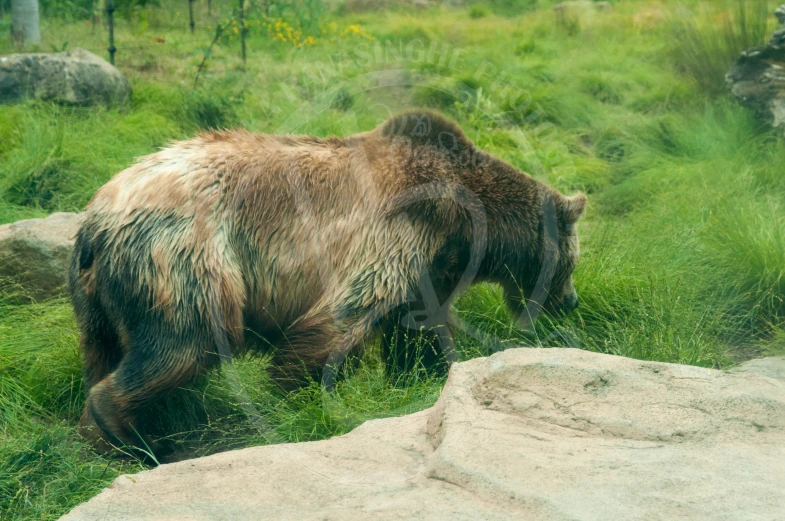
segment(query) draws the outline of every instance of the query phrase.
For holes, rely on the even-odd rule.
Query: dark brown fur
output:
[[[273,345],[273,375],[285,385],[298,385],[305,375],[319,379],[326,364],[334,363],[376,331],[383,332],[385,353],[392,368],[409,369],[412,361],[407,340],[414,333],[447,339],[448,307],[464,272],[477,258],[475,281],[500,282],[513,309],[537,291],[538,275],[548,266],[546,310],[569,309],[577,305],[570,277],[578,256],[574,225],[585,207],[585,197],[567,198],[507,164],[478,150],[453,123],[433,113],[409,113],[393,118],[375,130],[343,139],[265,135],[239,131],[210,132],[146,157],[102,187],[88,205],[87,216],[79,232],[70,273],[70,289],[82,337],[88,398],[81,429],[101,450],[118,443],[137,444],[137,417],[145,407],[218,364],[222,356],[249,348],[254,337]],[[428,318],[432,331],[410,332],[402,325],[411,311],[427,308],[429,297],[421,291],[425,273],[440,306]],[[479,238],[474,218],[479,215],[487,229],[486,246],[478,258],[471,250]],[[440,355],[432,349],[424,354],[427,363],[438,363]],[[548,207],[554,209],[552,228],[548,228]]]

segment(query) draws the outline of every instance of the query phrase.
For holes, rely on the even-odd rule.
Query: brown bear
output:
[[[243,130],[206,132],[144,158],[109,181],[92,197],[77,238],[69,275],[69,288],[79,326],[88,394],[80,431],[102,451],[119,444],[144,446],[143,426],[136,424],[142,409],[241,350],[270,348],[273,377],[289,387],[334,371],[349,350],[381,331],[383,353],[391,370],[411,368],[412,331],[449,350],[448,313],[451,300],[471,283],[488,280],[503,285],[508,305],[519,311],[531,305],[554,313],[571,311],[578,304],[571,278],[579,254],[575,224],[585,208],[586,196],[566,197],[504,162],[478,150],[457,125],[432,112],[410,112],[391,118],[374,130],[344,138],[254,134]],[[443,365],[446,357],[425,349],[424,364]]]

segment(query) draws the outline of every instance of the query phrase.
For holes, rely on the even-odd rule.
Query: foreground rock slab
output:
[[[55,53],[18,54],[0,57],[0,104],[22,101],[29,98],[57,102],[72,105],[92,105],[100,103],[109,104],[123,102],[131,96],[130,84],[124,75],[116,68],[98,56],[83,49]]]
[[[0,226],[0,279],[5,279],[18,286],[15,289],[23,296],[39,300],[64,294],[71,253],[73,248],[77,231],[82,218],[81,214],[63,213],[51,214],[45,218],[24,220]]]
[[[770,359],[734,373],[634,360],[570,349],[512,349],[492,356],[454,365],[438,403],[432,409],[404,417],[370,421],[345,436],[318,442],[256,447],[163,466],[131,476],[121,476],[108,488],[61,519],[70,521],[121,520],[428,520],[602,521],[607,520],[781,520],[785,514],[785,381],[780,377],[785,359]]]

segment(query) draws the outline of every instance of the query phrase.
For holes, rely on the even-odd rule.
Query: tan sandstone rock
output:
[[[454,366],[437,405],[427,411],[399,418],[370,421],[345,436],[318,442],[257,447],[166,465],[118,480],[93,499],[75,509],[62,520],[367,520],[524,520],[528,521],[683,520],[781,520],[785,514],[785,383],[781,371],[783,358],[754,362],[749,369],[731,372],[640,361],[570,349],[514,349]]]
[[[18,285],[22,295],[36,299],[43,299],[63,294],[67,278],[67,271],[74,242],[74,238],[82,218],[81,214],[69,213],[54,213],[45,218],[24,220],[0,226],[0,280],[4,279]]]

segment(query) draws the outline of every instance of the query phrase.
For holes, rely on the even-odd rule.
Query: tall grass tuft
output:
[[[775,321],[785,315],[785,220],[779,198],[772,197],[753,199],[734,197],[717,210],[711,222],[707,241],[712,255],[716,262],[728,267],[730,275],[737,283],[739,287],[753,302],[749,303],[762,315],[763,320]]]
[[[671,50],[675,64],[680,71],[689,76],[707,93],[713,95],[721,93],[724,89],[724,78],[730,67],[739,56],[742,51],[765,43],[770,15],[769,2],[765,0],[722,0],[717,2],[703,3],[693,11],[682,8],[675,12],[672,19],[672,46]]]

